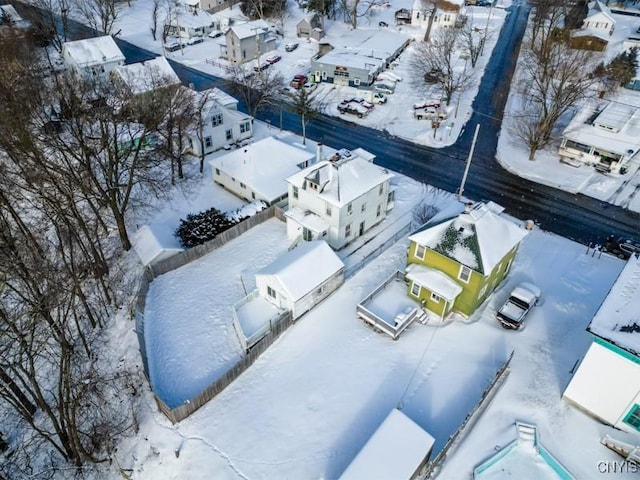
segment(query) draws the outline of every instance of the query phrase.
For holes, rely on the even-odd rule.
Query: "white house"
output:
[[[280,308],[291,310],[294,319],[299,317],[327,297],[344,282],[344,265],[325,241],[315,241],[302,243],[255,274],[256,286],[261,296]]]
[[[563,394],[564,399],[603,422],[625,431],[639,433],[640,429],[640,258],[633,255],[627,262],[587,329],[593,340],[579,367]]]
[[[276,38],[269,30],[268,24],[263,20],[255,20],[255,21],[234,25],[229,28],[225,35],[226,43],[224,56],[232,63],[243,63],[252,60],[269,51],[275,50],[276,46]]]
[[[210,160],[210,164],[214,181],[241,198],[248,201],[261,200],[270,205],[287,198],[287,187],[286,178],[311,164],[315,158],[315,154],[300,148],[285,143],[273,137],[269,137]]]
[[[609,36],[613,34],[616,22],[611,13],[610,9],[599,0],[595,0],[588,4],[588,11],[587,15],[583,21],[582,28],[584,30],[588,30],[597,31],[605,33]]]
[[[132,244],[134,249],[144,266],[153,265],[185,250],[174,235],[173,229],[166,225],[162,224],[149,224],[141,227],[134,235],[132,239]]]
[[[108,35],[107,36],[97,37],[63,43],[62,54],[65,64],[78,75],[88,78],[100,77],[106,79],[115,68],[124,64],[125,58],[112,37]]]
[[[200,127],[196,125],[192,131],[188,133],[189,150],[197,156],[208,154],[235,143],[245,141],[253,136],[253,120],[251,116],[237,110],[238,101],[218,88],[214,88],[199,92],[193,91],[195,107],[201,112],[201,133],[198,131]]]
[[[166,34],[174,37],[186,39],[205,36],[212,31],[219,28],[219,20],[205,11],[198,10],[191,13],[187,12],[177,12],[166,20],[165,29]]]
[[[640,149],[640,106],[633,104],[633,99],[625,97],[622,101],[606,102],[585,107],[572,120],[563,132],[563,136],[559,151],[560,160],[574,165],[586,164],[593,165],[600,171],[616,173],[626,173],[626,164]]]
[[[388,211],[393,207],[394,193],[390,189],[390,181],[393,175],[387,170],[364,159],[373,157],[370,153],[360,149],[352,151],[341,150],[328,160],[323,160],[287,178],[288,190],[289,208],[285,214],[287,218],[287,233],[290,240],[301,240],[325,239],[334,249],[339,249],[362,235],[385,218]],[[318,153],[318,158],[322,158],[322,154]]]
[[[339,480],[385,479],[402,480],[411,480],[420,478],[420,472],[426,466],[435,442],[435,438],[423,429],[398,409],[393,409],[363,447],[341,476]]]
[[[441,28],[451,28],[459,25],[463,17],[462,12],[464,3],[463,0],[438,0],[436,3],[436,12],[433,20],[432,29]],[[415,0],[413,6],[411,24],[422,27],[426,29],[428,25],[434,7],[432,1],[419,0]]]
[[[124,83],[131,92],[136,95],[152,91],[158,88],[175,85],[179,85],[181,83],[179,78],[165,57],[160,56],[150,60],[116,67],[112,72],[113,77]]]

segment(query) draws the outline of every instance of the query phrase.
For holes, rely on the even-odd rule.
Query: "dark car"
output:
[[[386,22],[382,21],[379,22],[379,27],[387,27],[390,25]]]
[[[263,63],[258,67],[257,65],[253,67],[254,72],[257,72],[266,70],[270,65],[269,63]]]
[[[297,76],[296,74],[290,83],[291,88],[300,89],[308,80],[307,76],[302,74],[298,74]]]
[[[346,113],[350,114],[355,115],[360,118],[362,118],[369,113],[368,109],[358,103],[351,102],[349,103],[342,103],[337,106],[338,111],[342,114],[346,114]]]

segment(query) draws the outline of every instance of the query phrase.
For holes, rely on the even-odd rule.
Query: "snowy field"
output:
[[[560,396],[569,379],[572,366],[585,351],[590,340],[584,330],[623,265],[620,260],[604,255],[600,258],[585,255],[584,247],[562,238],[536,230],[525,239],[507,282],[467,323],[457,322],[442,328],[414,324],[396,343],[357,319],[354,306],[389,275],[405,266],[407,241],[401,241],[346,282],[344,286],[285,333],[259,360],[227,389],[189,418],[172,427],[149,400],[149,409],[140,413],[140,436],[119,450],[118,463],[133,470],[137,478],[211,479],[337,478],[393,407],[400,405],[408,416],[436,438],[435,454],[463,419],[510,350],[515,350],[510,376],[470,435],[453,455],[439,478],[466,479],[473,467],[493,452],[494,445],[504,446],[514,438],[514,420],[537,422],[543,444],[579,478],[592,478],[589,459],[614,459],[597,441],[606,428],[562,402]],[[524,280],[536,282],[543,290],[544,302],[530,314],[524,330],[516,332],[502,330],[495,318],[495,311],[514,284]]]

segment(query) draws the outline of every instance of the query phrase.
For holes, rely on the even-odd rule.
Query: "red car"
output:
[[[291,88],[300,89],[306,83],[308,79],[306,75],[300,74],[296,75],[295,75],[293,79],[290,83]]]

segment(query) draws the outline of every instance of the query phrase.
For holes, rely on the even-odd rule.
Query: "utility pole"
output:
[[[258,31],[263,29],[260,27],[255,27],[250,30],[254,31],[255,35],[256,43],[256,61],[258,72],[261,78],[262,76],[262,71],[260,67],[260,39]]]
[[[460,200],[464,190],[464,185],[465,185],[472,158],[477,138],[479,132],[480,124],[477,124],[475,130],[471,147],[469,153],[463,176],[461,183],[456,195],[458,201]]]
[[[493,1],[496,1],[494,0],[489,0],[491,1],[489,13],[483,36],[481,43],[480,56],[482,56],[484,51],[484,48],[487,36],[488,30],[492,12],[493,5]]]

